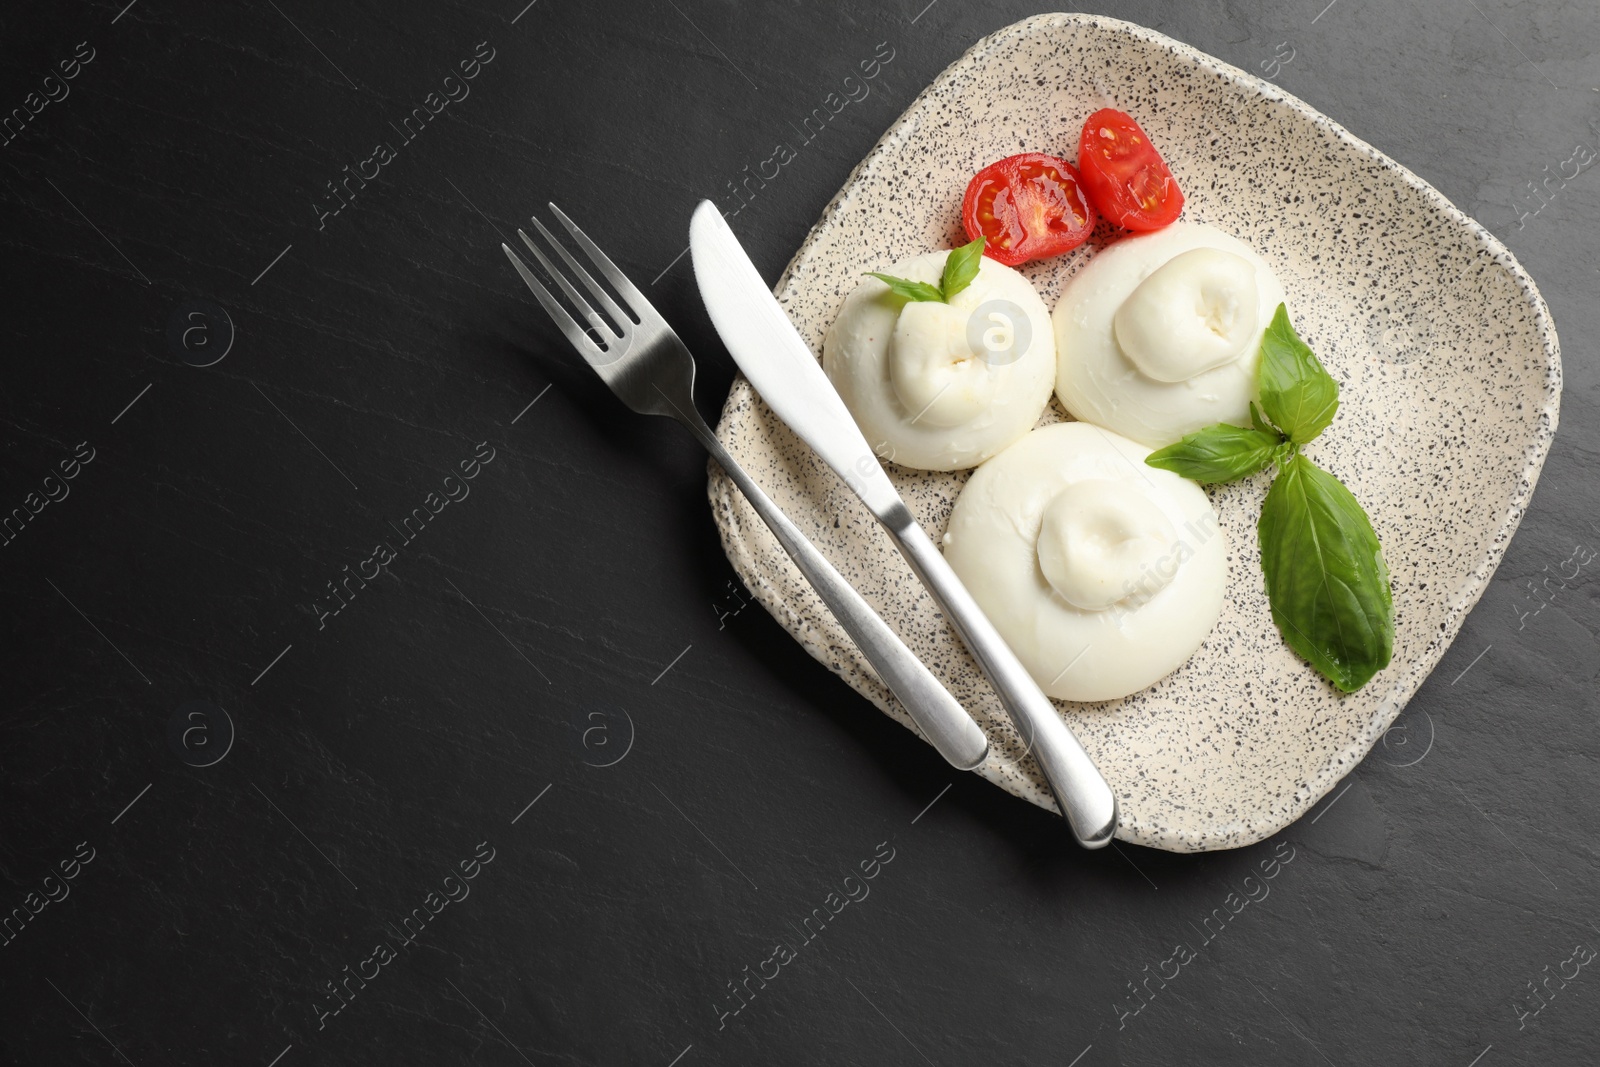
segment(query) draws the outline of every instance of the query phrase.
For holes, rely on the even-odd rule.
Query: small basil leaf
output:
[[[943,298],[947,302],[970,285],[979,272],[986,239],[981,235],[969,243],[954,249],[947,256],[941,282]]]
[[[1255,402],[1251,401],[1249,405],[1252,423],[1255,429],[1259,430],[1266,433],[1277,433],[1276,429],[1267,421],[1261,413]]]
[[[888,285],[893,294],[909,301],[943,302],[944,295],[939,288],[928,283],[908,280],[877,272],[865,272]]]
[[[1258,525],[1263,574],[1273,618],[1286,642],[1345,693],[1358,690],[1391,661],[1394,632],[1392,592],[1380,545],[1366,513],[1342,483],[1298,453],[1286,462],[1267,493]]]
[[[1226,482],[1256,473],[1269,465],[1282,441],[1281,435],[1224,424],[1217,424],[1185,436],[1180,441],[1156,451],[1145,459],[1147,465],[1172,472],[1200,483]]]
[[[1290,323],[1285,305],[1280,304],[1262,339],[1259,372],[1261,403],[1268,417],[1296,444],[1306,444],[1320,434],[1331,422],[1338,407],[1338,386],[1306,344],[1299,337]]]

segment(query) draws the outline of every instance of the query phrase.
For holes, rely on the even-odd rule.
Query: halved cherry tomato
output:
[[[1114,109],[1101,109],[1087,118],[1080,137],[1079,162],[1083,185],[1094,207],[1111,222],[1130,230],[1147,232],[1163,228],[1177,219],[1185,200],[1170,170],[1141,127],[1129,115]]]
[[[969,239],[987,238],[983,254],[1009,267],[1026,261],[1061,254],[1084,242],[1095,226],[1095,214],[1081,186],[1079,172],[1068,162],[1042,153],[1027,153],[1008,157],[983,168],[968,184],[962,204],[963,224]]]

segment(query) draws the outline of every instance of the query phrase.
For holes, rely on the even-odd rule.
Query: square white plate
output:
[[[1367,753],[1443,655],[1490,578],[1527,505],[1557,425],[1561,376],[1558,342],[1547,308],[1530,278],[1500,242],[1421,179],[1279,88],[1151,30],[1100,16],[1050,13],[1015,24],[981,40],[918,97],[850,177],[789,265],[776,293],[814,351],[861,272],[963,241],[958,210],[967,179],[989,161],[1027,150],[1074,158],[1081,122],[1104,105],[1132,113],[1159,146],[1188,198],[1184,216],[1225,228],[1258,249],[1284,281],[1295,323],[1342,387],[1339,417],[1308,453],[1347,484],[1371,515],[1392,574],[1397,626],[1393,662],[1358,693],[1344,696],[1285,646],[1268,614],[1254,529],[1267,478],[1210,490],[1229,542],[1229,599],[1217,627],[1188,663],[1153,687],[1116,702],[1057,705],[1120,797],[1120,840],[1182,852],[1237,847],[1265,838],[1303,814]],[[978,773],[1020,798],[1054,810],[1042,780],[987,684],[881,530],[846,487],[737,379],[717,431],[725,444],[988,730],[993,752]],[[743,498],[717,468],[708,488],[726,552],[747,586],[798,642],[888,715],[912,725]],[[887,471],[931,536],[940,537],[966,474],[918,472],[889,465]],[[1066,282],[1094,253],[1094,240],[1069,255],[1023,268],[1052,307]],[[1042,422],[1067,418],[1054,403]]]

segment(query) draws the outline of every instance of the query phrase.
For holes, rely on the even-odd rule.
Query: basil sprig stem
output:
[[[939,286],[876,272],[865,272],[888,285],[893,294],[909,301],[946,302],[968,287],[978,274],[986,238],[980,236],[967,244],[956,248],[948,253]]]
[[[1344,692],[1358,691],[1392,659],[1394,630],[1392,591],[1380,544],[1366,512],[1342,483],[1299,451],[1329,426],[1338,408],[1338,385],[1291,326],[1285,305],[1280,305],[1262,340],[1258,375],[1263,413],[1251,404],[1251,429],[1217,423],[1149,455],[1147,464],[1206,484],[1230,481],[1278,467],[1257,521],[1263,576],[1273,619],[1287,644]]]

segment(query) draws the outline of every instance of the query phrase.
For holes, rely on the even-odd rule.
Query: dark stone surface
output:
[[[1598,137],[1600,11],[1579,2],[1406,4],[1122,3],[1103,8],[1254,71],[1288,45],[1278,82],[1429,179],[1504,238],[1543,287],[1565,342],[1564,420],[1533,506],[1489,591],[1395,733],[1309,816],[1264,846],[1201,857],[1073,849],[1056,820],[943,763],[805,656],[759,609],[738,612],[704,499],[704,458],[678,427],[626,414],[541,318],[494,246],[546,198],[560,200],[648,289],[700,357],[702,407],[712,411],[733,375],[680,260],[690,208],[758,161],[880,40],[896,49],[869,98],[849,108],[738,219],[759,266],[773,279],[846,173],[915,94],[977,38],[1033,10],[1000,0],[861,4],[694,0],[421,4],[120,0],[0,13],[0,109],[10,112],[84,41],[94,56],[0,153],[7,300],[0,510],[19,506],[85,440],[94,457],[0,553],[7,610],[0,766],[0,884],[5,912],[62,892],[0,945],[0,1061],[19,1064],[676,1063],[1428,1064],[1591,1063],[1600,1027],[1595,870],[1600,738],[1594,687],[1598,585],[1586,570],[1540,611],[1527,586],[1600,537],[1596,522],[1597,177],[1584,170],[1534,215],[1528,188]],[[756,971],[862,862],[893,851],[874,879],[735,1016],[728,984]],[[408,544],[393,528],[485,440],[494,460]],[[391,128],[480,46],[494,58],[412,142]],[[321,627],[313,603],[386,539],[398,557]],[[397,152],[348,207],[318,223],[320,197],[383,140]],[[236,336],[222,360],[223,321],[203,310],[187,350],[168,343],[172,317],[198,300],[225,310]],[[319,1028],[345,967],[378,973]],[[400,921],[447,889],[456,895],[408,945]],[[470,883],[444,880],[487,843]]]

